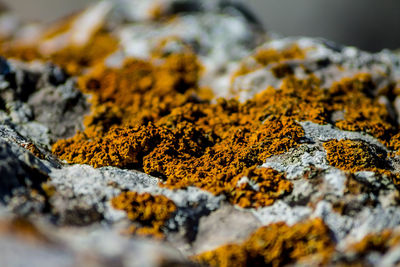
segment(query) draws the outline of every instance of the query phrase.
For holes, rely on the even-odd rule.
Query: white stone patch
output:
[[[238,181],[236,186],[239,187],[244,184],[248,184],[254,191],[259,191],[259,185],[255,182],[251,180],[246,176],[243,177]]]
[[[301,152],[300,150],[292,150],[283,154],[274,156],[267,159],[265,163],[261,166],[272,168],[280,172],[285,172],[287,179],[291,180],[302,176],[309,166],[312,166],[324,170],[332,167],[328,163],[326,159],[326,152],[322,151],[317,148],[314,148],[310,151],[305,151]]]
[[[268,225],[272,223],[280,222],[284,222],[290,226],[308,218],[312,211],[309,207],[302,206],[298,206],[292,207],[282,201],[278,200],[274,204],[270,206],[252,210],[253,214],[261,221],[263,225]]]
[[[238,67],[238,61],[250,55],[250,51],[258,44],[258,39],[264,39],[263,35],[255,31],[243,18],[234,16],[224,15],[217,15],[212,14],[187,14],[176,18],[168,23],[144,22],[126,25],[120,29],[119,36],[123,50],[127,56],[146,59],[150,57],[150,52],[158,45],[161,40],[172,36],[177,37],[190,45],[196,44],[195,49],[201,63],[205,68],[199,81],[200,86],[207,86],[214,90],[216,97],[229,97],[231,77]],[[182,48],[176,47],[170,47],[174,52]]]
[[[127,190],[142,193],[147,192],[156,195],[163,195],[169,198],[179,207],[187,207],[192,204],[197,203],[201,203],[208,209],[212,210],[217,209],[224,197],[222,196],[214,196],[210,193],[194,187],[189,187],[186,189],[174,190],[158,187],[160,180],[147,174],[135,171],[124,170],[112,167],[105,167],[96,169],[87,165],[74,165],[69,167],[65,167],[61,169],[53,169],[49,176],[52,178],[51,183],[61,195],[78,198],[90,205],[97,207],[99,211],[103,211],[106,218],[117,220],[120,216],[112,210],[107,202],[112,198],[121,193],[121,190]]]
[[[376,145],[386,151],[386,147],[375,138],[367,134],[361,132],[357,132],[347,131],[341,130],[329,124],[327,125],[321,125],[308,121],[298,123],[303,127],[305,133],[305,137],[310,139],[315,142],[321,141],[323,142],[328,141],[333,139],[340,140],[348,139],[353,140],[362,140],[369,143]]]
[[[233,83],[232,88],[233,86],[233,91],[238,98],[240,102],[244,102],[254,97],[258,93],[262,92],[270,86],[274,88],[279,88],[281,84],[281,80],[275,77],[273,73],[267,68],[262,68],[254,71],[245,75],[240,76],[236,77]]]
[[[390,248],[390,249],[385,255],[384,254],[380,260],[375,266],[388,267],[390,267],[398,265],[400,261],[400,247],[398,244],[397,246]]]
[[[335,168],[331,168],[324,176],[325,181],[330,185],[333,187],[333,192],[341,197],[344,193],[344,191],[346,187],[346,183],[347,179],[345,174],[344,172],[340,170]]]

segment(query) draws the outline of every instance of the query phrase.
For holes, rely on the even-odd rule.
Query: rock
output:
[[[50,28],[19,24],[9,13],[0,16],[0,44],[0,50],[5,57],[0,57],[0,265],[66,266],[79,265],[108,266],[194,266],[195,256],[201,253],[210,265],[268,264],[271,255],[290,265],[326,265],[339,266],[348,263],[391,267],[399,260],[400,198],[399,188],[400,170],[399,99],[400,55],[387,50],[373,54],[318,38],[294,37],[282,38],[265,30],[244,4],[234,1],[195,0],[139,1],[111,0],[98,3]],[[182,61],[181,55],[190,55],[189,62]],[[301,225],[309,227],[306,233]]]
[[[75,134],[77,130],[83,129],[82,120],[84,115],[88,112],[89,106],[84,95],[76,89],[75,82],[67,77],[63,70],[57,67],[44,64],[34,63],[27,64],[14,61],[7,61],[3,59],[4,73],[0,78],[3,82],[3,87],[0,91],[0,97],[3,99],[5,108],[8,112],[8,116],[10,121],[19,132],[33,140],[36,144],[49,148],[50,144],[61,138],[70,137]],[[65,122],[60,125],[60,121]]]
[[[160,266],[195,266],[188,262],[174,249],[158,243],[139,239],[135,240],[125,238],[113,231],[102,229],[93,229],[89,231],[73,230],[67,230],[60,232],[48,225],[35,225],[30,222],[23,219],[15,218],[7,220],[2,219],[0,223],[0,264],[3,266],[22,266],[26,265],[35,266],[68,266],[79,265],[106,266],[117,264],[123,266],[147,266],[151,267]],[[22,253],[25,257],[20,257]]]
[[[224,244],[241,242],[246,238],[254,231],[261,226],[260,221],[255,218],[252,214],[247,211],[242,211],[230,206],[224,206],[219,209],[208,216],[200,219],[199,227],[197,237],[193,245],[193,249],[192,253],[196,254],[215,249]],[[219,227],[223,224],[223,228]]]
[[[0,156],[1,160],[0,169],[0,200],[4,202],[7,198],[12,196],[14,191],[20,189],[24,190],[29,188],[34,189],[39,189],[42,182],[46,181],[47,176],[38,169],[32,167],[28,165],[23,161],[18,158],[18,155],[13,152],[10,145],[4,142],[0,142]],[[30,157],[27,153],[25,157]]]

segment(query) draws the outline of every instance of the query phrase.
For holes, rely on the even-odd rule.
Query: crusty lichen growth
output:
[[[78,75],[88,68],[92,67],[99,63],[103,62],[108,55],[117,50],[119,44],[117,39],[105,27],[100,27],[94,31],[88,42],[82,45],[78,45],[71,43],[63,47],[64,43],[70,41],[68,38],[62,42],[62,48],[49,52],[48,49],[44,49],[40,46],[45,42],[57,38],[70,31],[73,30],[75,21],[79,13],[65,18],[44,30],[40,37],[26,44],[18,39],[3,40],[0,44],[0,52],[2,56],[9,58],[13,58],[25,61],[31,61],[36,60],[49,61],[64,68],[70,75]]]
[[[254,207],[255,208],[272,205],[275,200],[286,194],[291,192],[293,186],[291,182],[285,179],[283,174],[269,168],[254,168],[254,167],[246,170],[234,179],[234,181],[240,178],[237,183],[237,186],[232,193],[232,202],[244,208]]]
[[[372,251],[381,252],[379,253],[384,253],[393,247],[400,244],[400,235],[392,230],[387,229],[379,233],[374,233],[366,235],[361,241],[350,245],[349,250],[350,251],[357,254],[361,256],[367,254]]]
[[[400,242],[400,237],[399,233],[391,229],[387,229],[377,233],[372,233],[367,235],[359,242],[353,244],[349,247],[349,251],[356,254],[361,258],[369,253],[374,252],[378,252],[384,254],[388,251],[394,247],[399,246]]]
[[[291,59],[301,59],[305,58],[306,52],[305,50],[300,48],[297,44],[294,44],[290,46],[279,51],[279,50],[271,48],[272,49],[261,49],[256,52],[254,56],[253,56],[256,61],[263,65],[267,65],[276,62],[280,62]]]
[[[320,81],[312,75],[308,79],[300,80],[290,75],[284,78],[280,89],[269,88],[244,103],[233,100],[220,99],[215,103],[200,100],[196,95],[200,90],[196,84],[201,70],[193,54],[171,54],[162,58],[162,64],[156,66],[150,62],[135,60],[128,60],[122,69],[113,69],[100,66],[91,73],[80,78],[80,83],[83,90],[93,94],[93,113],[85,120],[87,128],[83,133],[78,133],[74,138],[57,142],[53,147],[53,152],[60,157],[72,163],[85,163],[98,167],[111,165],[120,167],[143,169],[146,173],[163,178],[165,187],[176,188],[195,186],[205,189],[215,194],[225,194],[231,202],[246,207],[257,207],[272,204],[276,197],[269,196],[282,195],[269,188],[268,201],[256,201],[253,196],[259,194],[254,190],[248,190],[237,186],[237,182],[242,173],[263,163],[268,157],[286,152],[291,148],[297,147],[304,134],[302,127],[295,121],[310,121],[321,124],[331,123],[332,112],[351,109],[355,102],[345,94],[351,94],[368,107],[374,104],[378,110],[382,109],[381,105],[373,101],[366,92],[371,85],[370,76],[361,74],[334,84],[330,90],[320,89]],[[390,175],[384,159],[377,160],[382,156],[378,150],[376,155],[367,154],[369,145],[362,143],[347,148],[333,142],[325,144],[329,160],[333,166],[352,171],[371,170]],[[358,126],[384,141],[388,139],[393,129],[389,127],[388,116],[376,117],[372,111],[360,110],[351,110],[363,118],[370,114],[370,121],[362,120]],[[338,127],[355,123],[352,115],[336,123]],[[286,188],[277,192],[290,192],[291,187],[288,182],[281,182]],[[339,161],[334,159],[339,152]],[[354,160],[360,161],[354,165]]]
[[[349,171],[353,173],[360,171],[376,171],[380,169],[388,169],[388,164],[385,157],[387,157],[386,153],[378,148],[371,145],[364,141],[356,140],[331,140],[323,144],[323,145],[327,153],[327,158],[330,164],[333,166],[343,170]]]
[[[329,230],[320,218],[303,222],[290,227],[283,223],[276,223],[261,228],[256,231],[242,244],[231,244],[225,245],[212,251],[205,252],[194,257],[195,261],[215,267],[242,266],[284,266],[289,264],[305,262],[311,262],[316,265],[322,265],[327,263],[334,251],[334,243],[330,237]]]
[[[400,236],[398,232],[391,229],[386,229],[382,231],[375,233],[371,233],[367,235],[360,241],[348,245],[346,249],[343,254],[338,257],[333,262],[335,266],[346,266],[350,267],[363,266],[373,266],[371,259],[372,259],[377,255],[387,255],[388,251],[394,248],[398,249],[400,242]],[[375,255],[372,257],[370,256]]]
[[[193,53],[186,52],[182,54],[160,55],[157,65],[149,61],[133,60],[126,61],[122,69],[115,69],[99,66],[90,73],[81,77],[79,83],[82,89],[93,94],[93,114],[85,119],[86,130],[71,139],[58,141],[53,147],[53,152],[62,158],[72,163],[85,163],[98,167],[111,165],[120,167],[142,169],[147,173],[165,179],[164,185],[173,188],[195,186],[205,189],[215,194],[225,194],[232,203],[239,203],[246,207],[272,204],[275,199],[291,191],[291,184],[281,175],[270,171],[269,174],[255,178],[265,192],[263,201],[259,191],[243,186],[237,186],[237,181],[243,176],[242,172],[259,165],[268,157],[285,152],[289,149],[297,146],[304,133],[302,127],[289,117],[265,112],[265,105],[270,95],[261,96],[245,103],[234,100],[219,99],[215,104],[200,99],[195,95],[201,91],[196,84],[202,68]],[[248,196],[255,201],[250,204],[242,196]],[[268,180],[271,184],[268,190],[263,185]]]
[[[111,200],[112,206],[116,209],[125,211],[127,213],[127,217],[134,222],[139,223],[139,225],[132,225],[129,230],[130,233],[139,235],[150,236],[158,238],[163,238],[164,235],[161,228],[177,209],[175,203],[166,197],[161,195],[154,196],[149,193],[140,194],[135,192],[124,192]]]
[[[336,122],[335,125],[340,129],[352,131],[362,131],[371,134],[386,144],[397,131],[394,123],[391,118],[386,106],[378,102],[377,97],[374,96],[373,92],[376,86],[373,82],[370,74],[365,74],[361,73],[352,78],[345,78],[340,81],[333,84],[329,91],[331,98],[333,101],[332,110],[344,111],[344,119]]]
[[[330,165],[343,170],[353,173],[361,171],[369,171],[374,172],[380,176],[385,176],[393,181],[396,186],[399,186],[400,182],[400,175],[393,172],[388,160],[388,156],[385,151],[376,146],[360,140],[331,140],[323,144],[323,145],[327,153],[327,159]]]
[[[344,130],[363,131],[375,136],[385,144],[396,149],[400,147],[393,136],[398,129],[392,123],[386,107],[378,102],[372,93],[375,86],[370,75],[361,73],[334,83],[330,88],[321,88],[321,82],[312,73],[303,79],[296,79],[288,61],[305,59],[309,48],[300,48],[297,44],[281,49],[258,49],[250,59],[244,62],[236,75],[242,75],[264,67],[271,67],[272,72],[283,81],[280,88],[267,88],[252,99],[242,103],[234,99],[220,99],[213,102],[207,89],[199,87],[198,81],[202,74],[203,67],[195,52],[182,40],[173,36],[162,39],[150,53],[151,57],[146,60],[131,58],[126,59],[122,67],[114,68],[104,65],[104,59],[118,48],[118,41],[107,28],[105,24],[98,26],[87,43],[81,46],[70,45],[61,50],[45,55],[39,51],[40,42],[57,38],[70,31],[77,16],[72,16],[45,32],[40,41],[29,46],[19,46],[12,40],[4,41],[0,46],[4,55],[28,60],[39,59],[49,60],[64,67],[70,74],[78,75],[78,85],[83,92],[91,94],[92,112],[85,120],[85,130],[71,139],[58,141],[53,147],[53,153],[71,163],[89,164],[95,167],[110,166],[139,169],[164,180],[163,185],[172,188],[183,188],[189,186],[197,186],[213,193],[226,195],[228,200],[243,207],[259,207],[272,204],[276,199],[291,191],[291,183],[286,180],[283,174],[276,173],[271,170],[253,171],[269,157],[283,153],[298,146],[304,135],[304,131],[297,121],[310,121],[321,124],[332,124]],[[166,51],[166,45],[173,41],[180,48],[178,52]],[[249,173],[255,174],[248,183],[237,183]],[[344,119],[333,121],[334,112],[344,112]]]
[[[284,64],[286,61],[296,59],[304,59],[306,55],[306,51],[295,44],[280,50],[272,48],[261,49],[257,50],[255,54],[249,57],[255,61],[250,60],[245,62],[241,64],[238,70],[233,74],[232,79],[233,79],[239,76],[247,74],[256,70],[272,64],[272,65],[277,64],[273,67],[282,66],[288,66]],[[274,70],[274,74],[279,74],[282,72],[277,71],[276,73]],[[282,76],[278,77],[282,79]]]

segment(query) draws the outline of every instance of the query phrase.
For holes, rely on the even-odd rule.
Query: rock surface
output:
[[[393,266],[400,261],[400,228],[399,183],[400,179],[399,102],[400,56],[388,50],[373,54],[314,38],[282,38],[265,31],[243,4],[229,1],[170,0],[166,1],[116,1],[103,1],[52,27],[17,24],[11,14],[3,14],[0,21],[14,25],[14,32],[1,28],[0,89],[0,266],[115,266],[194,266],[199,262],[213,266],[292,265],[350,265]],[[125,87],[138,83],[120,101],[148,101],[156,106],[138,106],[146,113],[138,121],[123,104],[118,106],[114,97]],[[152,80],[151,75],[163,81],[166,88],[172,84],[175,105],[165,101],[171,92],[159,99],[150,95],[157,82]],[[172,56],[190,54],[201,66],[193,82],[189,73],[194,70]],[[236,162],[224,155],[224,149],[242,155]],[[139,82],[113,73],[126,70],[128,77],[145,76]],[[217,148],[231,137],[237,147]],[[219,126],[207,132],[203,117]],[[252,116],[258,112],[259,128],[253,128]],[[197,173],[201,167],[215,175],[206,181],[207,173]],[[111,140],[108,147],[94,146],[105,140]],[[231,173],[224,173],[224,166],[234,166]],[[207,183],[219,185],[214,191]],[[126,61],[134,65],[133,69],[127,68]],[[183,128],[174,122],[185,121]],[[190,180],[197,175],[205,180]],[[102,85],[111,90],[102,93]],[[263,126],[273,124],[262,133]],[[61,143],[63,150],[53,149]],[[205,154],[212,162],[204,161]],[[184,165],[185,159],[193,165]]]

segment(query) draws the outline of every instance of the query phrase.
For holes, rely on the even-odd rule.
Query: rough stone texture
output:
[[[0,224],[0,250],[1,262],[3,266],[108,266],[126,266],[139,267],[143,266],[147,267],[160,266],[195,266],[186,261],[178,251],[164,244],[147,240],[133,239],[129,239],[125,238],[115,231],[95,226],[88,229],[65,229],[61,231],[47,225],[38,224],[36,226],[17,218],[13,218],[9,214],[6,220],[4,214]],[[30,227],[30,231],[26,232],[22,229],[14,226],[17,224],[26,224],[25,227]]]
[[[46,180],[46,174],[42,173],[40,170],[30,166],[23,161],[19,159],[17,154],[12,151],[11,145],[4,142],[0,142],[0,157],[1,161],[0,168],[0,197],[1,201],[5,201],[6,198],[12,196],[13,192],[19,189],[36,188],[40,187],[40,184]],[[31,155],[25,154],[28,161]]]
[[[174,190],[161,186],[162,180],[138,171],[111,167],[95,168],[85,165],[69,165],[56,159],[49,151],[52,144],[59,139],[73,136],[76,131],[83,129],[83,116],[89,112],[88,98],[76,88],[76,77],[69,77],[62,69],[47,62],[36,61],[28,63],[12,59],[0,59],[0,218],[8,218],[0,227],[0,265],[66,266],[91,264],[95,266],[191,266],[187,257],[229,243],[239,243],[261,226],[283,221],[290,226],[308,219],[321,218],[329,228],[336,243],[337,258],[352,258],[347,249],[350,244],[360,241],[369,234],[378,233],[386,229],[398,229],[400,225],[399,191],[388,177],[378,177],[374,172],[362,171],[351,174],[329,164],[323,143],[330,140],[361,140],[376,150],[391,152],[381,141],[366,133],[358,131],[344,131],[330,124],[321,125],[308,121],[299,122],[304,131],[303,143],[285,153],[268,158],[260,167],[268,167],[284,173],[293,184],[292,192],[269,206],[256,209],[241,209],[226,202],[224,196],[215,196],[196,187]],[[300,38],[276,38],[265,33],[256,20],[242,5],[223,1],[123,1],[101,2],[82,14],[82,20],[94,17],[93,24],[104,19],[121,42],[121,48],[106,59],[108,66],[118,67],[126,57],[151,58],[150,51],[161,39],[170,36],[179,37],[195,51],[205,69],[199,82],[202,86],[210,86],[215,92],[215,97],[236,97],[241,101],[246,101],[270,86],[278,88],[283,81],[271,72],[276,65],[272,63],[245,74],[231,78],[240,64],[257,65],[251,55],[260,50],[272,48],[281,50],[294,44],[307,51],[305,59],[291,59],[284,61],[299,79],[311,72],[322,81],[322,88],[329,88],[334,82],[361,72],[370,74],[376,85],[371,94],[375,97],[389,85],[400,80],[400,57],[389,51],[370,54],[351,47],[344,47],[322,39]],[[157,244],[147,240],[127,238],[119,233],[129,222],[126,213],[113,208],[110,200],[125,190],[166,196],[175,203],[177,210],[163,227],[168,242]],[[58,237],[57,246],[49,243],[32,244],[14,232],[1,231],[12,224],[8,220],[15,215],[24,216],[42,226],[40,232]],[[384,253],[367,252],[366,262],[376,266],[392,266],[399,261],[400,248],[396,244]],[[396,122],[400,121],[400,100],[381,94],[380,99]],[[176,18],[169,22],[154,19],[151,15],[155,6],[160,15],[175,14]],[[386,159],[394,174],[399,174],[400,158],[396,156]],[[166,53],[181,51],[184,47],[178,42],[170,41],[166,47]],[[357,183],[363,190],[357,194],[348,193],[348,182]],[[333,122],[345,116],[339,112],[331,116]],[[334,207],[341,202],[346,208],[339,212]],[[10,35],[9,30],[0,28],[2,35]],[[91,29],[73,29],[80,34]],[[0,20],[14,19],[5,14]]]
[[[254,217],[249,211],[242,210],[229,206],[224,206],[219,209],[208,216],[200,219],[198,234],[198,237],[193,244],[193,251],[190,252],[197,254],[206,251],[215,249],[220,246],[229,243],[235,243],[244,241],[251,233],[261,226],[261,222]],[[220,225],[224,225],[223,229]]]
[[[30,64],[26,64],[15,61],[8,61],[1,59],[1,68],[3,72],[0,83],[0,98],[5,102],[4,107],[8,114],[1,113],[2,121],[7,121],[11,123],[17,131],[31,139],[37,144],[49,148],[52,143],[61,138],[69,137],[74,135],[76,131],[83,128],[82,121],[83,117],[88,111],[89,106],[83,94],[77,90],[73,80],[68,78],[64,71],[58,67],[47,64],[34,63]]]

